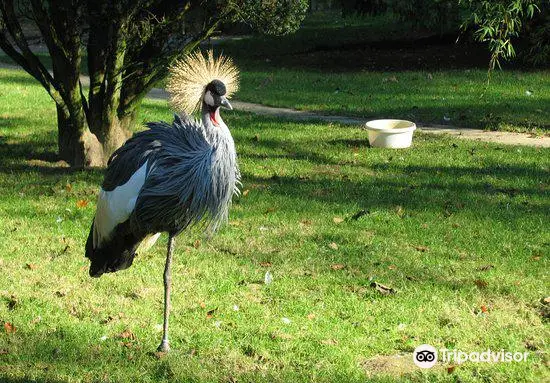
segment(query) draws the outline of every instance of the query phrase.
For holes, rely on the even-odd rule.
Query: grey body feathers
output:
[[[208,232],[212,232],[227,220],[232,195],[238,192],[239,174],[234,143],[227,126],[219,127],[195,121],[186,116],[181,118],[175,114],[173,125],[164,122],[148,123],[148,130],[137,133],[112,155],[102,187],[105,191],[110,191],[127,182],[130,177],[147,161],[146,180],[138,195],[134,210],[127,221],[117,227],[117,236],[123,236],[131,246],[127,251],[126,258],[131,258],[128,265],[113,267],[106,265],[103,270],[96,268],[95,276],[127,267],[131,264],[136,247],[146,235],[165,231],[176,235],[192,224],[203,222]],[[117,247],[116,252],[120,251],[119,244],[107,244],[103,249],[95,249],[88,242],[85,255],[92,260],[91,275],[94,262],[94,258],[109,263],[109,257],[116,257],[116,254],[98,254],[102,251],[107,252],[110,245]]]

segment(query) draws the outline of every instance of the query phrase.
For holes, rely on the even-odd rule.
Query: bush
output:
[[[387,9],[387,0],[340,0],[341,5],[342,9],[342,16],[347,16],[355,14],[364,15],[376,15],[384,13]]]
[[[526,33],[525,38],[527,45],[527,50],[523,52],[522,59],[526,62],[535,65],[548,65],[550,62],[550,5],[543,8],[541,6],[541,12],[532,19],[526,26]]]
[[[491,57],[489,65],[489,71],[500,65],[500,59],[510,60],[516,56],[516,52],[513,43],[514,39],[518,38],[523,30],[526,23],[536,14],[540,11],[540,7],[549,3],[547,0],[460,0],[460,3],[467,7],[471,14],[462,26],[468,26],[472,25],[476,28],[475,35],[478,41],[486,42],[491,52]],[[538,38],[544,38],[544,34]]]
[[[243,22],[249,25],[255,30],[261,33],[271,35],[282,35],[294,32],[299,28],[306,14],[309,4],[309,0],[244,0],[236,3],[234,8],[236,17],[233,20]]]
[[[458,1],[454,0],[387,0],[389,9],[399,16],[400,19],[406,22],[411,22],[416,28],[422,28],[441,33],[451,30],[455,31],[458,30],[460,23],[460,9]]]

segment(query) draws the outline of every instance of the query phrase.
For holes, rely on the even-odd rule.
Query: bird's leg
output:
[[[167,249],[167,255],[164,272],[164,314],[163,335],[161,343],[157,350],[161,352],[166,352],[170,350],[168,338],[168,329],[170,306],[171,275],[171,267],[172,255],[174,247],[175,238],[173,234],[169,234],[168,244]]]

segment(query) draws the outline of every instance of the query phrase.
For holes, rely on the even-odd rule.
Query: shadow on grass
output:
[[[276,370],[266,372],[265,367],[260,371],[244,371],[229,364],[225,365],[215,356],[204,356],[188,355],[185,343],[172,348],[169,354],[161,357],[155,356],[155,348],[148,349],[149,345],[136,341],[127,342],[120,340],[109,339],[101,343],[97,342],[91,343],[85,336],[81,336],[75,324],[53,332],[49,332],[48,339],[44,340],[45,334],[40,332],[28,332],[23,335],[17,334],[12,335],[11,345],[17,344],[18,354],[5,354],[0,356],[0,361],[11,367],[0,370],[0,383],[61,383],[71,381],[100,382],[118,382],[151,381],[157,382],[190,381],[196,382],[211,381],[212,374],[205,375],[205,371],[216,372],[222,376],[233,376],[239,381],[273,382],[309,381],[305,379],[297,379],[296,366],[291,362],[285,365],[279,363]],[[365,378],[351,372],[331,371],[335,381],[350,382],[364,382]],[[374,382],[390,382],[387,377],[381,376],[368,380]],[[16,372],[19,377],[9,377],[10,370]],[[202,349],[192,349],[201,355]],[[255,362],[260,365],[266,362]]]
[[[10,69],[10,74],[4,74],[1,76],[2,82],[19,84],[20,85],[26,85],[35,87],[35,86],[39,85],[38,81],[22,70],[16,69]]]

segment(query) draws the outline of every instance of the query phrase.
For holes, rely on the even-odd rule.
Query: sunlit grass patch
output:
[[[173,278],[172,352],[167,355],[154,354],[160,335],[165,238],[126,271],[89,279],[83,247],[93,215],[98,187],[103,176],[100,169],[72,170],[56,162],[55,109],[43,91],[18,71],[0,71],[0,342],[0,380],[9,382],[38,381],[70,382],[271,381],[449,381],[539,381],[548,373],[546,356],[548,333],[546,306],[540,301],[547,295],[549,186],[547,149],[495,145],[417,134],[412,149],[396,151],[370,148],[363,130],[337,125],[292,122],[227,111],[224,116],[235,137],[243,177],[243,196],[234,200],[229,224],[209,242],[198,232],[184,232],[177,240]],[[410,361],[415,347],[423,343],[466,351],[505,350],[530,352],[526,363],[466,364],[454,367],[449,374],[446,366],[430,370],[379,367],[381,362],[403,357]],[[147,101],[142,109],[140,120],[171,120],[171,113],[164,103]],[[373,287],[376,282],[395,291],[387,294]],[[272,274],[272,283],[265,284],[265,272]]]

